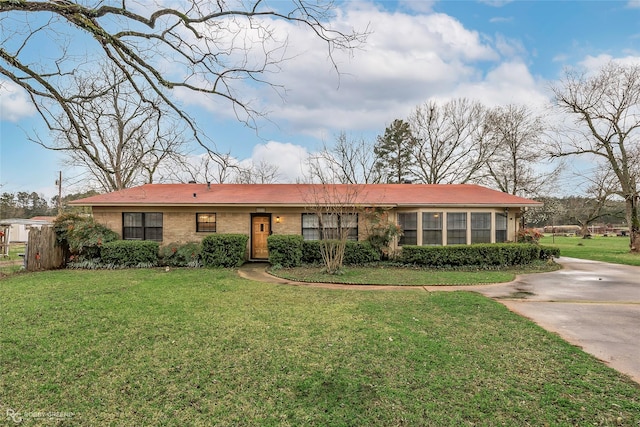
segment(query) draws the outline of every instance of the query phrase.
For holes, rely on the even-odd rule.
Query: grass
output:
[[[11,243],[9,251],[9,256],[7,257],[0,256],[0,276],[13,274],[21,270],[23,258],[18,255],[25,253],[25,243]]]
[[[554,271],[561,267],[554,263],[541,262],[532,266],[491,270],[452,270],[417,268],[407,268],[391,266],[386,267],[382,265],[374,267],[345,267],[340,275],[331,275],[324,273],[322,267],[311,267],[307,266],[294,268],[284,268],[271,271],[276,276],[290,280],[305,282],[386,285],[404,285],[413,286],[436,285],[467,285],[508,282],[514,280],[516,275],[541,272]]]
[[[264,284],[243,280],[230,270],[158,270],[60,271],[16,275],[0,280],[0,300],[4,309],[0,321],[0,413],[10,409],[24,414],[54,412],[65,413],[65,418],[52,420],[60,425],[107,425],[332,426],[370,425],[509,426],[639,425],[640,419],[640,387],[596,359],[491,300],[473,293],[416,291],[378,292],[340,291]],[[27,417],[23,425],[35,425]]]
[[[633,254],[629,252],[629,238],[613,236],[609,237],[595,236],[589,239],[584,239],[580,237],[574,237],[554,236],[549,235],[542,238],[540,244],[559,247],[561,251],[562,256],[621,264],[640,266],[640,254]]]

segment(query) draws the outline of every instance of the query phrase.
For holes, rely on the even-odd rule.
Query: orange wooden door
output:
[[[268,259],[268,254],[267,239],[270,233],[270,217],[264,216],[254,216],[252,219],[252,258],[257,259]]]

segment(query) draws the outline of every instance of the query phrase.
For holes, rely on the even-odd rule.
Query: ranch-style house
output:
[[[348,229],[349,240],[366,240],[365,209],[378,208],[386,213],[387,218],[401,227],[404,234],[392,244],[394,249],[406,245],[443,245],[504,242],[515,241],[523,213],[529,208],[541,206],[539,202],[471,184],[334,184],[149,184],[78,200],[71,204],[79,206],[90,206],[95,219],[115,231],[124,239],[153,240],[162,243],[197,241],[212,233],[241,233],[249,236],[248,253],[250,259],[268,259],[267,238],[270,234],[299,234],[309,241],[332,237],[326,226]],[[327,209],[324,214],[321,205],[342,206],[339,210]]]

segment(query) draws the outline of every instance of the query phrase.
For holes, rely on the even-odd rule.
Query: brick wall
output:
[[[122,212],[163,212],[163,243],[199,241],[210,233],[204,232],[196,232],[196,213],[216,213],[217,233],[237,233],[250,235],[251,229],[251,214],[271,214],[271,229],[273,234],[287,234],[292,235],[301,234],[302,228],[301,213],[310,212],[302,208],[267,208],[197,207],[151,207],[124,208],[118,207],[93,207],[93,214],[96,220],[110,228],[122,237]],[[448,208],[426,209],[404,209],[405,212],[418,212],[435,210],[449,212],[469,212],[473,211],[501,213],[503,209],[487,208],[481,209],[459,208]],[[515,240],[520,218],[520,213],[512,208],[508,217],[508,240]],[[360,214],[358,228],[360,241],[366,239],[366,229],[364,215]],[[389,211],[389,219],[396,221],[396,213],[393,211]]]

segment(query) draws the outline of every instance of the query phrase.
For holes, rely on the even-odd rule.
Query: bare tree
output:
[[[547,130],[542,117],[534,115],[526,106],[509,105],[505,107],[498,107],[490,111],[487,115],[487,129],[489,140],[491,144],[491,155],[486,158],[486,182],[490,185],[497,187],[502,192],[529,197],[547,193],[554,183],[561,170],[561,164],[546,172],[542,171],[540,165],[545,161],[546,151],[540,148],[546,143],[543,139]]]
[[[313,181],[328,183],[358,184],[365,183],[379,183],[382,178],[379,168],[375,167],[376,159],[373,146],[363,138],[356,140],[349,140],[344,130],[336,138],[335,145],[330,147],[325,145],[321,151],[308,159],[308,165]]]
[[[360,185],[346,184],[323,184],[310,187],[310,193],[304,195],[307,205],[306,209],[311,215],[304,219],[308,224],[303,223],[303,227],[312,227],[318,230],[319,235],[321,255],[325,266],[325,271],[329,274],[336,274],[342,269],[346,244],[350,238],[358,238],[351,234],[358,229],[358,214],[357,203],[358,199],[363,193],[364,187]]]
[[[601,165],[592,175],[582,177],[590,183],[584,196],[573,196],[565,199],[566,211],[571,221],[577,223],[581,228],[581,235],[585,238],[590,237],[589,225],[602,218],[611,216],[615,211],[615,205],[612,201],[612,197],[617,194],[617,185],[615,177],[605,165]]]
[[[208,152],[197,156],[193,156],[183,155],[179,162],[173,162],[165,172],[174,180],[185,183],[191,182],[224,184],[232,181],[237,172],[238,168],[237,160],[228,153],[224,154],[213,154]]]
[[[630,252],[640,252],[640,230],[638,180],[638,161],[637,156],[640,151],[640,65],[624,66],[611,62],[594,75],[590,75],[567,71],[562,81],[553,89],[557,103],[561,110],[575,117],[575,122],[567,127],[567,137],[558,142],[554,155],[559,156],[585,155],[603,160],[617,179],[617,192],[624,199],[626,207],[626,220],[630,230]]]
[[[252,162],[248,167],[237,167],[235,175],[234,182],[242,184],[269,184],[278,182],[280,175],[278,166],[270,163],[262,159],[259,163]]]
[[[142,100],[146,100],[150,91],[185,122],[196,140],[207,149],[211,149],[194,122],[182,109],[171,94],[172,90],[191,91],[229,102],[238,119],[255,126],[255,118],[263,114],[240,95],[239,88],[243,82],[250,84],[269,84],[265,77],[278,70],[287,57],[287,36],[277,31],[276,21],[284,21],[304,27],[327,45],[330,59],[335,49],[350,49],[364,42],[366,34],[353,31],[344,32],[328,27],[328,21],[335,7],[332,1],[291,0],[272,8],[263,0],[227,1],[184,0],[172,7],[149,3],[117,1],[100,1],[76,2],[69,0],[19,0],[0,2],[0,73],[27,91],[41,116],[49,123],[52,112],[65,114],[76,141],[84,139],[83,126],[73,105],[87,96],[64,92],[77,70],[92,68],[94,63],[105,61],[120,69],[126,80]],[[47,55],[42,54],[42,46],[47,46]]]
[[[493,147],[489,144],[486,136],[485,109],[481,104],[464,99],[455,99],[441,105],[434,101],[430,101],[416,108],[407,121],[411,124],[412,133],[416,140],[413,153],[415,163],[414,174],[421,182],[428,184],[453,183],[463,184],[477,179],[487,159],[493,152]]]
[[[48,122],[54,141],[36,136],[30,139],[48,149],[64,152],[67,156],[67,163],[85,170],[103,191],[115,191],[140,184],[153,182],[163,164],[178,159],[188,142],[182,136],[182,126],[176,125],[175,117],[163,108],[161,100],[157,98],[141,101],[135,89],[130,86],[120,69],[107,65],[96,73],[75,76],[74,85],[70,90],[76,93],[77,100],[68,106],[74,117],[75,125],[69,122],[68,114],[59,114],[51,117]],[[74,128],[79,129],[83,135],[80,139]]]

